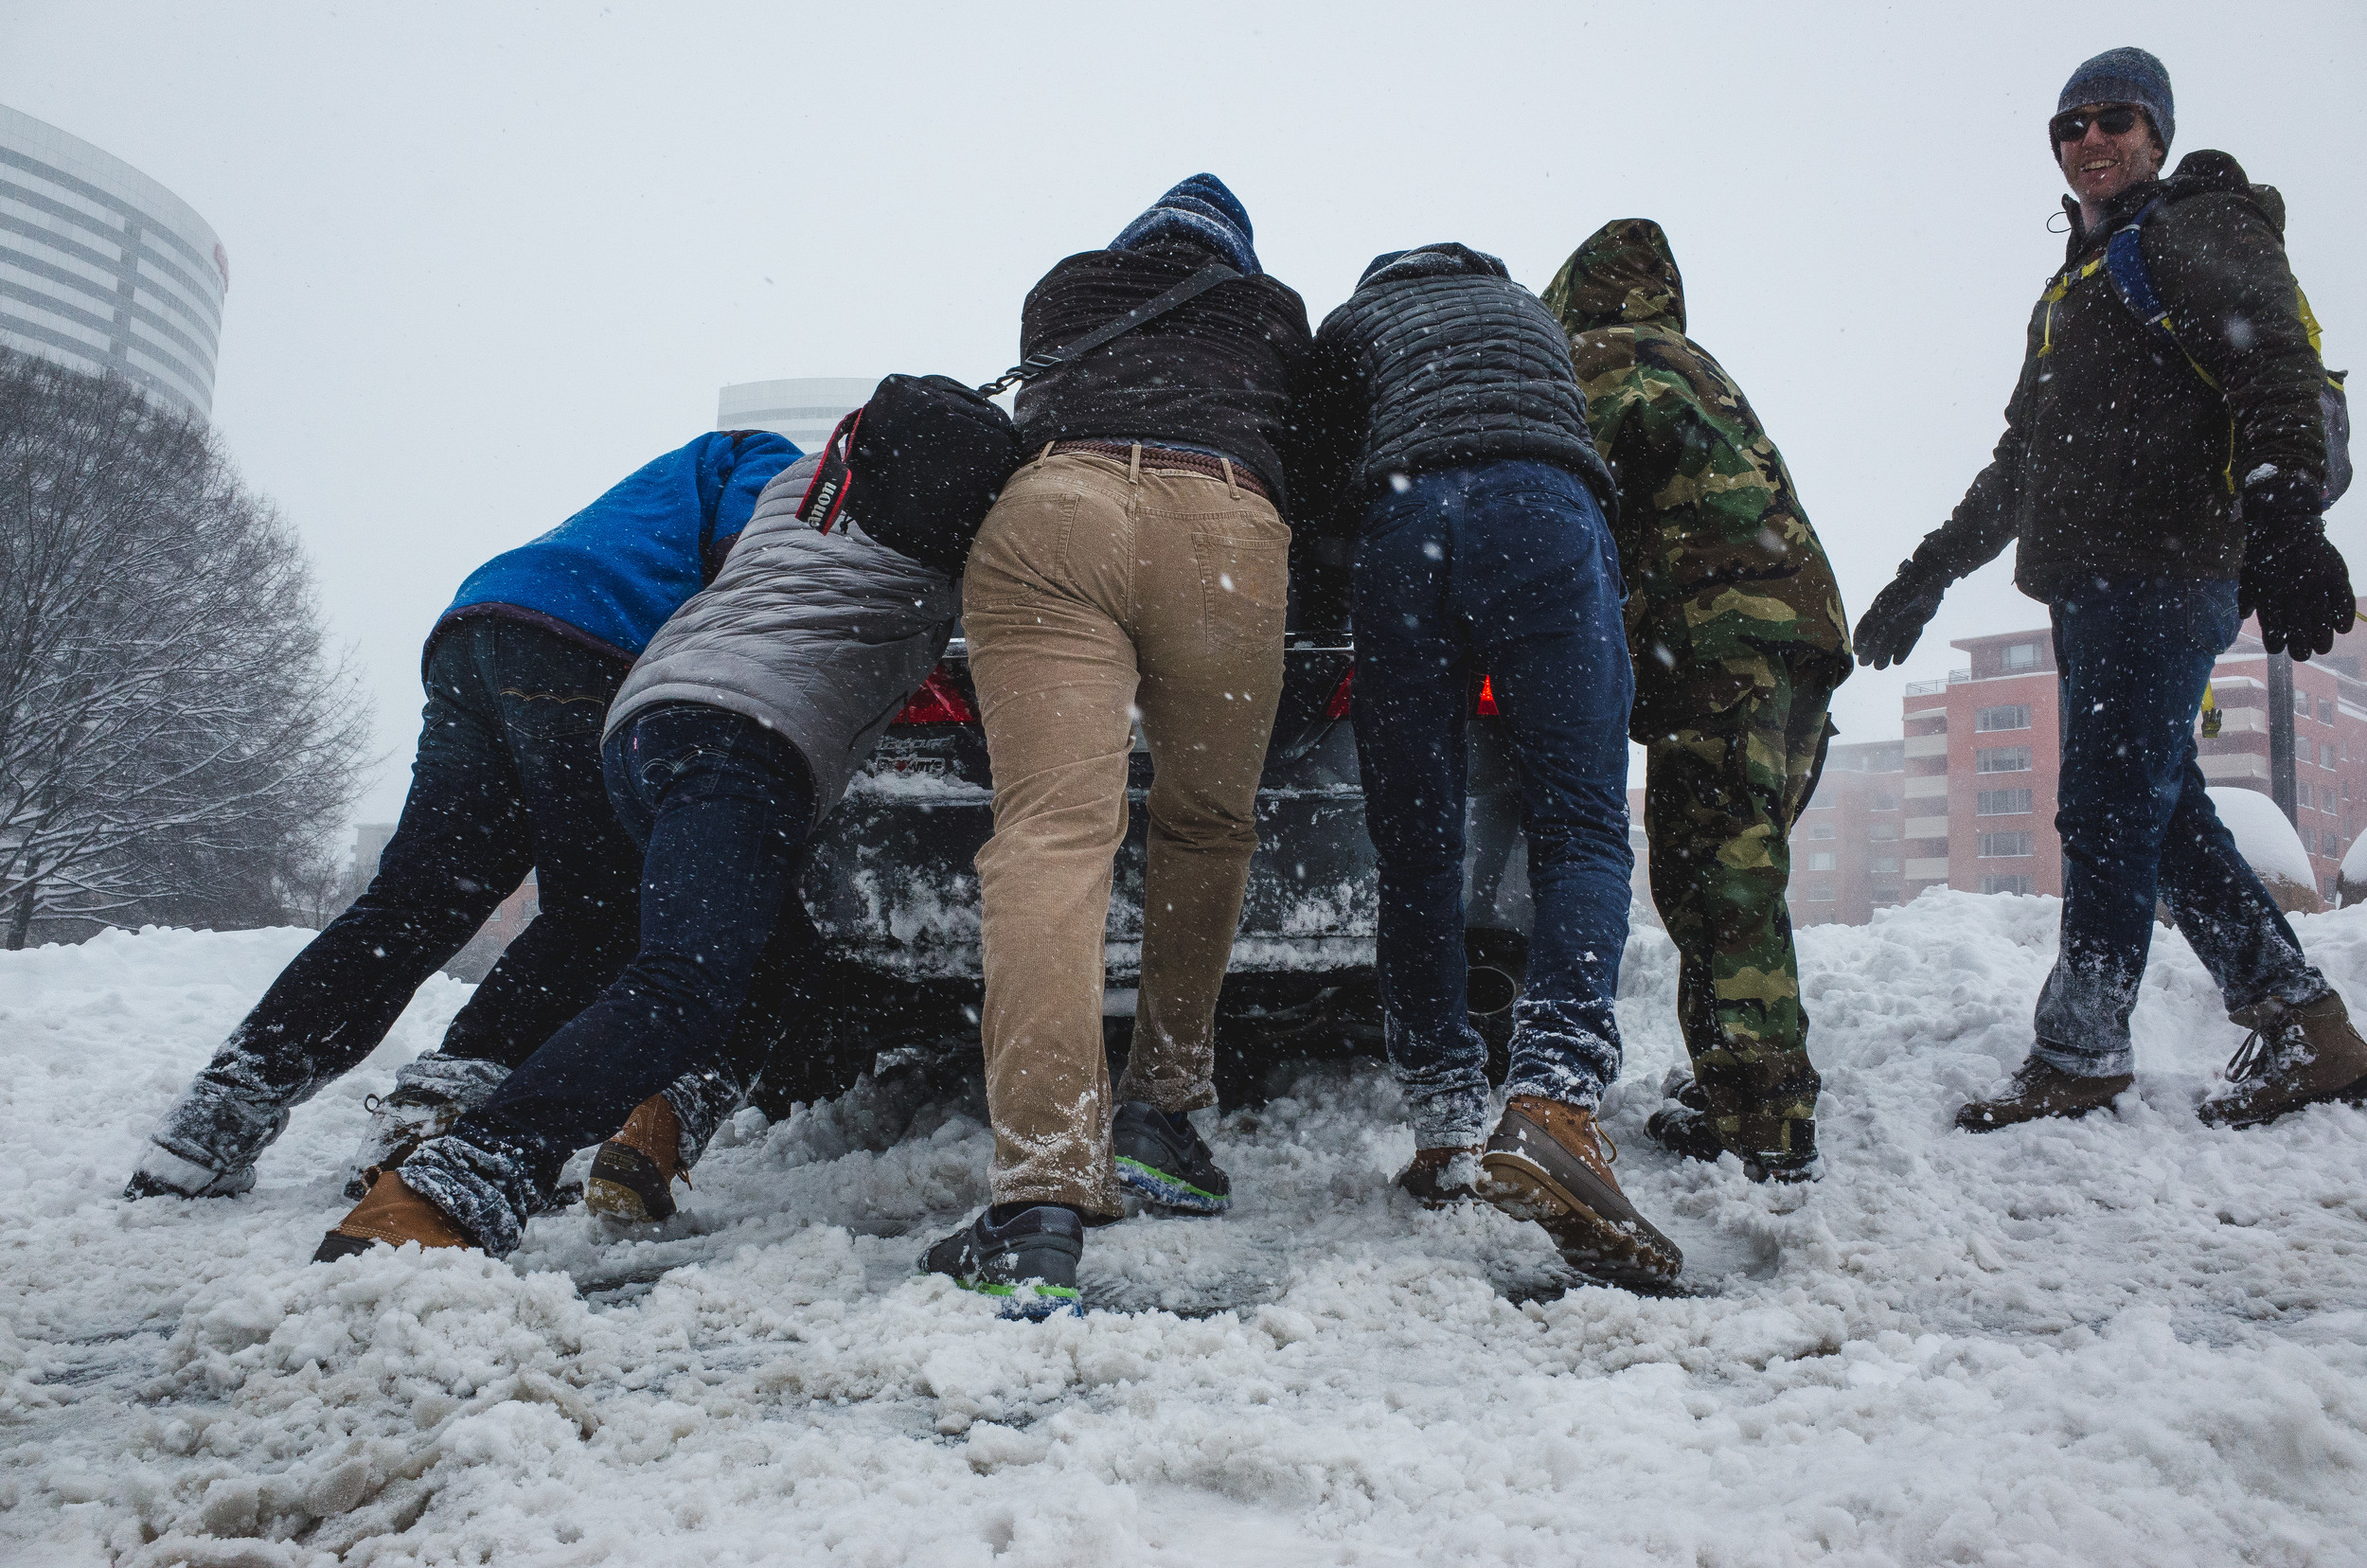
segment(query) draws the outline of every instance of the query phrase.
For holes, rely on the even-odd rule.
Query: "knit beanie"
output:
[[[1216,247],[1241,272],[1255,276],[1262,271],[1253,246],[1253,228],[1244,205],[1214,174],[1202,172],[1180,182],[1122,231],[1108,248],[1129,250],[1164,235],[1181,233]]]
[[[2174,134],[2174,98],[2168,73],[2160,60],[2149,52],[2137,47],[2118,47],[2087,60],[2073,72],[2059,95],[2056,116],[2086,104],[2134,104],[2145,110],[2166,154]]]

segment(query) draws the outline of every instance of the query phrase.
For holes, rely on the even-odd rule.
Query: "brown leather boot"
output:
[[[2260,1125],[2305,1105],[2332,1101],[2367,1102],[2367,1044],[2349,1019],[2340,996],[2332,993],[2297,1008],[2273,998],[2231,1015],[2233,1021],[2253,1030],[2226,1070],[2227,1089],[2199,1106],[2198,1116],[2208,1125],[2240,1128]]]
[[[1439,1207],[1476,1200],[1480,1176],[1478,1161],[1483,1146],[1471,1146],[1418,1149],[1410,1164],[1395,1177],[1394,1184],[1427,1207]]]
[[[1482,1158],[1481,1195],[1507,1214],[1540,1224],[1554,1239],[1565,1261],[1594,1277],[1613,1284],[1653,1286],[1672,1281],[1682,1270],[1682,1251],[1640,1216],[1625,1196],[1610,1169],[1617,1152],[1600,1131],[1593,1112],[1535,1096],[1512,1097]]]
[[[367,1194],[339,1224],[327,1233],[311,1261],[325,1262],[365,1252],[381,1240],[396,1247],[414,1240],[423,1248],[470,1248],[475,1245],[440,1209],[406,1185],[396,1171],[380,1173]]]
[[[614,1220],[634,1222],[661,1221],[677,1212],[669,1188],[674,1178],[689,1181],[680,1163],[680,1123],[669,1102],[662,1094],[650,1096],[635,1108],[618,1132],[599,1149],[586,1182],[585,1202],[589,1210]]]
[[[1978,1133],[2048,1117],[2076,1118],[2108,1107],[2133,1085],[2133,1074],[2094,1077],[2072,1075],[2051,1065],[2033,1055],[2012,1075],[2006,1093],[1990,1098],[1970,1101],[1958,1111],[1955,1120],[1959,1129]]]

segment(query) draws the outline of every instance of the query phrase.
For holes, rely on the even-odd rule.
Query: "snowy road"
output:
[[[2323,1108],[2251,1133],[2204,1130],[2190,1108],[2239,1038],[2181,940],[2161,941],[2139,1010],[2140,1092],[2112,1117],[1973,1138],[1948,1130],[1952,1108],[2020,1058],[2056,931],[2053,900],[1933,894],[1867,928],[1813,928],[1802,941],[1831,1175],[1805,1195],[1662,1157],[1641,1136],[1649,1085],[1676,1060],[1673,953],[1656,931],[1631,942],[1625,986],[1628,1103],[1611,1117],[1630,1193],[1686,1248],[1697,1294],[1650,1300],[1569,1282],[1539,1233],[1486,1212],[1429,1215],[1388,1189],[1412,1143],[1377,1063],[1311,1073],[1290,1097],[1225,1120],[1212,1140],[1241,1198],[1225,1221],[1137,1221],[1093,1235],[1084,1264],[1092,1315],[1041,1327],[997,1322],[986,1303],[910,1273],[917,1247],[981,1202],[988,1137],[972,1118],[940,1110],[887,1152],[851,1152],[829,1114],[764,1129],[748,1115],[660,1239],[632,1239],[576,1212],[539,1220],[510,1264],[454,1255],[309,1267],[368,1094],[439,1033],[466,989],[434,982],[370,1063],[301,1112],[247,1199],[127,1206],[115,1198],[149,1122],[303,939],[300,932],[122,935],[0,958],[0,1548],[10,1562],[979,1563],[2352,1563],[2367,1549],[2367,1113]],[[2305,945],[2355,1003],[2367,1002],[2367,911],[2302,919]]]

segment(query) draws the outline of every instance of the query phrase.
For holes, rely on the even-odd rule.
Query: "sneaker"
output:
[[[1081,1315],[1082,1306],[1076,1279],[1083,1243],[1083,1222],[1073,1210],[1059,1205],[1041,1204],[1025,1207],[1000,1225],[993,1222],[991,1206],[967,1227],[931,1246],[920,1260],[920,1272],[950,1275],[965,1289],[1000,1299],[1003,1317],[1039,1321],[1060,1312]]]
[[[1394,1184],[1427,1207],[1438,1208],[1478,1200],[1479,1195],[1481,1145],[1418,1149],[1408,1166],[1394,1178]]]
[[[1229,1179],[1185,1114],[1163,1113],[1144,1102],[1127,1102],[1118,1108],[1112,1130],[1113,1153],[1118,1183],[1156,1206],[1194,1215],[1215,1215],[1224,1212],[1231,1203]]]
[[[423,1248],[471,1248],[475,1245],[438,1207],[404,1185],[399,1173],[389,1171],[378,1176],[369,1192],[343,1221],[327,1233],[311,1261],[328,1262],[367,1251],[381,1241],[396,1247],[414,1240]]]
[[[344,1196],[357,1201],[366,1196],[380,1173],[397,1168],[425,1141],[448,1133],[465,1113],[484,1103],[505,1080],[510,1069],[496,1061],[430,1052],[399,1068],[390,1093],[365,1100],[371,1118],[349,1166]]]
[[[677,1212],[669,1188],[677,1175],[687,1184],[689,1177],[681,1161],[680,1123],[669,1102],[662,1093],[640,1103],[615,1135],[601,1146],[591,1167],[584,1190],[585,1206],[594,1213],[631,1223],[663,1221]]]
[[[2367,1043],[2351,1023],[2340,997],[2331,992],[2317,1001],[2297,1007],[2272,998],[2231,1016],[2253,1030],[2225,1070],[2226,1089],[2198,1107],[2198,1116],[2208,1125],[2239,1128],[2257,1126],[2306,1105],[2328,1102],[2367,1103]]]
[[[1596,1279],[1624,1286],[1659,1286],[1674,1280],[1683,1269],[1681,1249],[1642,1217],[1623,1194],[1611,1169],[1617,1153],[1601,1132],[1593,1111],[1533,1096],[1513,1096],[1482,1158],[1482,1195],[1506,1214],[1540,1224],[1554,1239],[1565,1261]]]
[[[2005,1093],[1986,1099],[1970,1101],[1959,1110],[1954,1120],[1960,1129],[1975,1134],[2049,1117],[2076,1118],[2106,1108],[2134,1085],[2132,1074],[2087,1076],[2070,1074],[2049,1064],[2033,1055],[2011,1076]]]

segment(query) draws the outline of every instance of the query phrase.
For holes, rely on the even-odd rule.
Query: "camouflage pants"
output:
[[[1829,735],[1829,686],[1771,659],[1773,686],[1648,742],[1645,813],[1652,897],[1681,956],[1679,1012],[1684,1041],[1724,1147],[1738,1154],[1811,1155],[1814,1150],[1814,1111],[1821,1081],[1810,1061],[1786,892],[1789,869],[1789,834],[1822,769]]]

